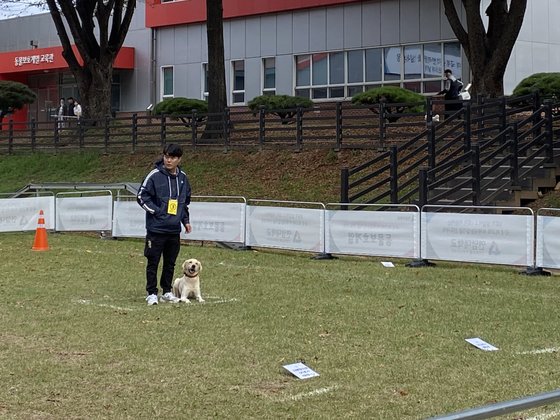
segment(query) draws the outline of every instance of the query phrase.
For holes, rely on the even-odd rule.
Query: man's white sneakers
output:
[[[160,301],[166,303],[177,303],[179,302],[179,298],[178,298],[171,292],[167,292],[161,296]]]
[[[157,305],[158,303],[158,296],[155,294],[151,294],[146,297],[147,304],[150,306],[153,305]]]

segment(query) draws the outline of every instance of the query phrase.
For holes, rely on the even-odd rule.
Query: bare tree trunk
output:
[[[86,118],[92,117],[98,119],[111,114],[111,96],[112,74],[112,64],[100,65],[102,64],[92,63],[85,69],[81,69],[77,72],[73,72],[77,82],[83,111],[83,117]]]
[[[206,0],[207,20],[208,63],[207,75],[208,91],[208,110],[209,114],[215,114],[208,117],[205,129],[202,138],[221,138],[223,133],[223,120],[221,115],[214,115],[223,112],[227,105],[225,74],[225,63],[223,32],[223,5],[222,0]]]
[[[466,55],[473,75],[473,94],[482,94],[492,97],[502,96],[504,92],[503,80],[507,64],[522,25],[527,4],[527,0],[516,0],[511,2],[508,10],[508,0],[492,0],[486,11],[488,18],[488,31],[486,31],[481,15],[481,0],[461,0],[466,13],[466,29],[463,25],[456,8],[454,0],[443,0],[446,15],[450,24]]]
[[[52,18],[63,48],[62,54],[66,61],[77,82],[84,118],[100,119],[111,113],[111,89],[114,60],[122,46],[130,25],[136,5],[136,0],[113,0],[109,1],[97,0],[46,0]],[[72,40],[83,63],[82,65],[78,59],[72,48]]]

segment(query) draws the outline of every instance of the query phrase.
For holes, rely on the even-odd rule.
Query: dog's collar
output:
[[[188,274],[188,272],[184,272],[184,275],[190,278],[198,277],[197,276],[198,274],[196,273],[192,275]]]

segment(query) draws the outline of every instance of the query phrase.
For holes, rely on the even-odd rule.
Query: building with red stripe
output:
[[[448,23],[441,0],[224,0],[224,35],[226,82],[229,106],[244,106],[253,97],[264,94],[286,94],[307,97],[317,102],[349,100],[355,93],[380,85],[397,85],[426,94],[432,94],[441,90],[443,69],[450,68],[466,82],[470,81],[468,63]],[[147,0],[145,4],[139,3],[128,35],[116,66],[112,103],[116,111],[129,112],[144,111],[147,106],[172,97],[206,98],[208,94],[206,85],[207,53],[205,0]],[[37,102],[17,118],[49,119],[50,106],[56,106],[59,97],[77,96],[75,85],[60,54],[60,45],[49,14],[3,20],[0,26],[0,78],[26,83],[39,94]],[[560,16],[560,4],[551,0],[529,0],[525,21],[509,63],[505,79],[506,93],[510,93],[521,79],[536,72],[560,70],[560,50],[557,21]],[[488,2],[483,0],[482,15]]]

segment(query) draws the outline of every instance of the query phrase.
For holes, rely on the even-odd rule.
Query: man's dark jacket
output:
[[[155,167],[146,177],[142,183],[137,195],[137,200],[140,205],[146,212],[146,228],[148,232],[155,233],[181,233],[182,225],[189,224],[189,211],[188,207],[191,199],[191,189],[189,181],[186,174],[178,166],[177,171],[177,175],[173,175],[168,172],[165,167],[162,160],[156,162]],[[178,199],[177,215],[168,214],[168,203],[170,199]]]

